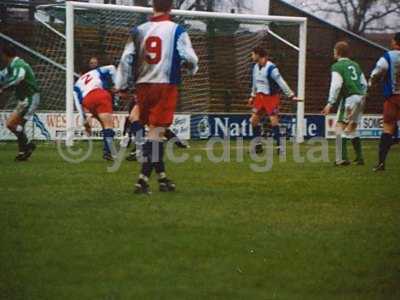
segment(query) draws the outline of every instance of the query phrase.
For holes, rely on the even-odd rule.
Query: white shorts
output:
[[[351,116],[349,117],[348,115],[348,118],[349,122],[360,123],[361,121],[365,106],[366,98],[365,96],[361,95],[353,95],[346,99],[345,104],[346,111],[351,111]]]
[[[40,95],[37,93],[33,95],[33,96],[25,98],[23,101],[19,101],[15,109],[15,112],[22,118],[26,120],[28,120],[34,113],[38,107],[40,102]]]
[[[340,106],[338,110],[338,121],[345,122],[343,123],[348,123],[353,122],[359,124],[361,121],[365,105],[366,97],[362,95],[352,95],[341,102]]]

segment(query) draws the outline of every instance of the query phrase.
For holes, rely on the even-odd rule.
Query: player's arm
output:
[[[199,68],[198,64],[199,60],[194,50],[189,36],[187,32],[183,31],[185,32],[182,32],[178,39],[177,44],[177,48],[179,55],[183,62],[188,68],[190,71],[191,75],[195,75],[197,72]]]
[[[367,95],[368,91],[368,83],[366,78],[364,74],[365,73],[361,73],[361,77],[360,80],[362,88],[364,95]]]
[[[113,65],[106,65],[108,66],[103,66],[99,67],[100,72],[103,74],[107,74],[107,78],[109,76],[110,80],[111,79],[113,86],[112,92],[115,92],[116,88],[115,87],[117,71],[117,68]]]
[[[252,105],[254,100],[256,96],[257,90],[256,82],[254,72],[255,66],[254,66],[251,73],[251,93],[250,97],[248,101],[248,105],[250,106]]]
[[[271,77],[279,86],[284,93],[288,98],[293,99],[295,98],[295,94],[294,93],[289,86],[280,73],[278,68],[275,67],[272,71],[271,73]]]
[[[339,97],[339,95],[343,85],[343,78],[338,72],[334,71],[332,72],[331,81],[329,95],[328,99],[328,103],[325,107],[322,112],[324,115],[328,115],[333,107],[337,101]]]
[[[74,97],[74,101],[75,107],[77,110],[83,123],[83,127],[84,126],[87,133],[90,133],[90,126],[86,115],[81,104],[82,99],[80,99],[80,94],[79,88],[75,87],[74,86],[74,91],[73,93]]]
[[[389,68],[389,64],[388,59],[384,56],[378,60],[378,61],[374,69],[371,73],[370,78],[368,85],[371,86],[375,85],[380,79],[387,71]]]
[[[14,68],[13,72],[5,81],[2,85],[0,89],[0,93],[5,90],[9,88],[17,85],[25,79],[26,73],[25,69],[22,67],[16,67],[18,68]]]
[[[115,66],[113,65],[108,65],[106,66],[102,66],[99,68],[101,72],[102,73],[109,74],[114,84],[115,82],[117,70]]]
[[[116,70],[115,77],[114,81],[116,90],[126,90],[128,87],[128,83],[133,73],[133,68],[135,59],[136,51],[134,41],[132,37],[130,37],[126,44],[117,69]]]

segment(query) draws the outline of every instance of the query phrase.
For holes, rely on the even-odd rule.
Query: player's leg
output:
[[[103,140],[103,158],[106,160],[112,161],[115,154],[116,153],[113,142],[115,134],[113,127],[113,117],[111,113],[99,113],[98,112],[97,117],[100,122],[103,129],[102,128]]]
[[[170,192],[175,191],[176,187],[174,182],[170,180],[167,176],[164,158],[164,140],[166,129],[170,127],[173,122],[178,94],[178,90],[176,86],[172,85],[166,85],[161,90],[161,101],[153,108],[149,117],[149,122],[153,128],[155,127],[154,135],[149,135],[149,140],[153,140],[153,155],[152,160],[154,169],[158,176],[159,190],[162,192]]]
[[[31,141],[29,142],[25,132],[25,124],[28,119],[33,115],[39,104],[40,100],[39,94],[35,94],[34,96],[28,97],[23,101],[20,101],[17,106],[15,111],[11,114],[7,121],[7,128],[14,133],[17,138],[19,152],[15,159],[18,161],[24,161],[28,159],[36,148],[35,144]]]
[[[395,125],[395,127],[393,137],[393,145],[398,144],[399,144],[399,125],[400,125],[398,121]]]
[[[351,122],[346,126],[344,135],[346,139],[347,140],[351,140],[354,151],[356,156],[355,155],[354,163],[358,165],[364,165],[364,160],[361,141],[360,136],[357,130],[358,126],[358,124],[353,122]]]
[[[145,141],[144,138],[145,134],[145,130],[144,127],[140,121],[140,115],[139,106],[135,105],[130,112],[129,118],[130,126],[129,130],[130,134],[134,137],[135,147],[128,156],[127,159],[129,161],[135,161],[141,152],[141,150]]]
[[[169,127],[172,123],[175,110],[178,91],[176,85],[169,85],[155,84],[153,85],[139,85],[137,88],[138,102],[140,114],[140,123],[149,125],[149,130],[145,144],[143,146],[143,155],[141,173],[135,189],[135,193],[149,193],[148,181],[154,168],[158,176],[160,192],[175,191],[175,184],[167,177],[164,159],[164,141],[165,129]]]
[[[153,170],[152,157],[152,143],[145,139],[142,149],[142,153],[141,158],[139,161],[141,165],[141,169],[137,183],[135,184],[135,188],[134,192],[137,194],[150,194],[150,191],[148,182]],[[137,99],[137,103],[139,115],[139,120],[141,124],[148,125],[149,121],[150,110],[153,98],[159,95],[154,95],[151,89],[151,85],[145,84],[139,84],[136,88]],[[153,136],[154,134],[152,131],[151,133]],[[148,135],[147,139],[150,137]]]
[[[337,116],[336,129],[335,127],[336,135],[336,140],[335,138],[336,145],[335,166],[346,166],[350,164],[348,160],[347,145],[347,139],[345,136],[344,130],[347,125],[347,121],[345,107],[345,100],[342,100],[338,108]]]
[[[258,140],[258,141],[255,146],[255,149],[251,149],[251,151],[256,151],[254,152],[259,153],[263,151],[261,140],[262,129],[261,124],[261,119],[265,116],[264,103],[264,98],[262,94],[257,94],[254,99],[252,106],[252,114],[250,118],[250,122],[252,126],[254,139]]]
[[[164,138],[167,127],[162,127],[150,126],[149,129],[148,140],[152,145],[152,154],[151,159],[153,167],[157,175],[158,175],[159,189],[162,192],[170,192],[175,191],[176,187],[175,183],[167,177],[166,168],[164,158]]]
[[[185,149],[189,148],[189,145],[180,139],[179,138],[170,128],[166,128],[165,133],[165,137],[168,141],[173,140],[174,140],[174,144],[179,148]]]
[[[266,98],[265,105],[265,109],[267,113],[270,117],[271,127],[273,138],[275,141],[278,149],[278,153],[282,152],[281,151],[281,137],[279,121],[279,111],[280,99],[278,95],[274,95],[272,96],[267,96]]]
[[[346,99],[346,109],[348,117],[349,124],[345,127],[345,134],[346,138],[350,139],[352,143],[354,151],[355,151],[356,157],[354,161],[357,165],[364,165],[364,160],[362,148],[361,139],[359,133],[357,129],[358,125],[361,121],[362,115],[364,108],[365,99],[363,96],[355,95]]]
[[[281,136],[279,122],[279,117],[277,114],[275,115],[270,116],[271,126],[273,137],[273,138],[275,141],[278,149],[278,153],[282,152],[281,151]]]
[[[379,161],[377,165],[374,169],[374,171],[384,171],[385,169],[385,165],[386,159],[393,142],[392,138],[394,130],[395,130],[395,124],[393,123],[384,122],[383,128],[383,132],[381,136],[379,148]]]
[[[256,140],[255,148],[250,150],[256,153],[260,153],[264,150],[263,149],[261,141],[261,136],[262,130],[260,122],[264,114],[261,110],[257,111],[253,108],[253,112],[250,118],[250,122],[253,130],[253,135]]]
[[[342,122],[338,122],[337,121],[335,130],[336,132],[336,154],[335,165],[338,166],[345,166],[350,165],[350,162],[348,158],[347,143],[348,138],[347,137],[345,131],[346,126],[347,128],[347,123]]]
[[[395,126],[397,122],[400,118],[400,97],[393,97],[393,98],[386,100],[384,104],[384,108],[383,119],[384,117],[383,134],[382,132],[379,148],[379,161],[377,165],[373,170],[376,171],[385,171],[385,164],[387,156],[391,147],[393,143],[393,135],[395,130]]]
[[[25,124],[24,120],[17,112],[13,112],[9,117],[6,124],[8,129],[17,137],[18,149],[18,154],[15,160],[20,160],[17,158],[21,156],[25,153],[26,147],[28,143],[28,139],[24,131],[24,128]]]

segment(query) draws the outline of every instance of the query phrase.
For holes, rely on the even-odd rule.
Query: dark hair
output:
[[[400,32],[397,32],[394,36],[393,40],[394,38],[394,40],[397,44],[398,45],[400,46]]]
[[[349,57],[350,53],[350,47],[347,41],[341,41],[335,44],[335,48],[337,52],[338,55],[342,57]]]
[[[173,1],[171,0],[153,0],[153,7],[156,12],[167,12],[171,10],[173,5]]]
[[[8,57],[13,57],[17,56],[17,53],[15,47],[11,44],[3,44],[1,48],[1,52]]]
[[[253,51],[255,54],[260,56],[261,57],[267,57],[267,53],[266,50],[261,47],[258,46],[254,48]]]

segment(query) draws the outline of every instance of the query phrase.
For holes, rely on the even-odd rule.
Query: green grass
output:
[[[205,160],[201,163],[168,164],[169,172],[179,186],[176,194],[160,194],[152,180],[153,193],[151,197],[137,196],[132,193],[138,170],[137,164],[124,162],[117,173],[107,173],[107,163],[101,160],[101,144],[95,144],[95,152],[88,161],[77,165],[63,162],[54,145],[40,144],[30,162],[14,163],[15,144],[0,144],[0,299],[102,299],[106,300],[145,299],[400,299],[400,146],[392,148],[386,173],[374,174],[371,170],[376,158],[377,142],[369,142],[364,144],[368,164],[363,167],[333,168],[332,163],[296,164],[290,157],[286,163],[275,163],[271,173],[257,173],[250,171],[248,154],[244,162],[215,164]],[[198,142],[187,153],[205,157],[204,143]]]

